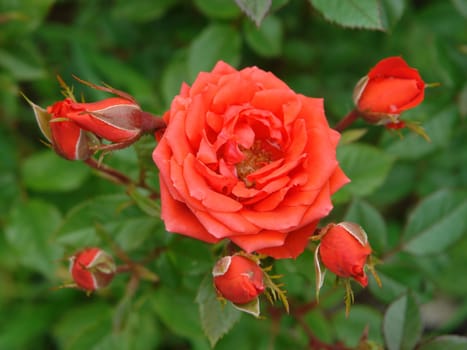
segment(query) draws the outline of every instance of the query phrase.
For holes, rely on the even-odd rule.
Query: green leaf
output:
[[[391,304],[386,311],[383,322],[383,330],[384,336],[388,350],[412,350],[420,338],[422,330],[422,326],[419,309],[413,297],[409,294],[402,296]]]
[[[241,312],[233,307],[230,303],[223,303],[217,298],[210,273],[204,279],[199,288],[196,298],[197,304],[198,302],[202,328],[208,338],[212,347],[214,347],[218,340],[229,331],[240,318],[241,316]]]
[[[454,130],[458,121],[456,106],[450,105],[434,115],[432,118],[422,125],[432,142],[428,142],[418,135],[412,132],[405,134],[403,138],[399,139],[392,137],[392,143],[388,145],[386,149],[388,153],[395,155],[399,158],[402,159],[412,160],[421,158],[431,153],[437,149],[445,147],[451,142]]]
[[[102,244],[100,237],[96,233],[96,225],[102,225],[106,231],[113,233],[122,231],[130,218],[141,217],[141,211],[133,207],[126,207],[130,201],[126,195],[101,195],[84,202],[78,204],[68,212],[62,224],[56,233],[56,238],[58,242],[71,248],[75,248],[79,246]]]
[[[200,72],[211,70],[220,59],[234,66],[238,65],[240,58],[241,38],[238,32],[230,26],[218,24],[213,24],[204,29],[198,37],[193,40],[190,46],[188,56],[188,68],[191,79],[195,79]]]
[[[179,93],[182,83],[188,79],[187,63],[185,58],[179,58],[181,59],[173,58],[164,69],[162,75],[162,79],[161,83],[162,93],[165,103],[169,106],[174,97]]]
[[[385,27],[390,27],[396,24],[397,21],[399,21],[403,14],[406,6],[406,0],[382,0],[381,3],[382,8],[381,9],[381,13],[385,20]]]
[[[179,289],[173,289],[162,286],[155,290],[152,297],[152,306],[162,321],[171,331],[180,336],[196,341],[204,338],[200,322],[198,310],[196,304],[193,299],[194,295],[192,295]]]
[[[255,27],[251,22],[245,21],[244,24],[245,39],[249,46],[259,55],[265,57],[276,57],[280,55],[282,51],[283,31],[282,22],[277,17],[269,16],[264,21],[261,27]]]
[[[367,234],[369,242],[373,250],[381,254],[385,250],[387,243],[387,228],[384,219],[377,209],[376,209],[369,203],[362,200],[353,200],[343,221],[348,221],[358,223],[364,229]]]
[[[336,0],[309,0],[314,7],[323,14],[324,18],[329,21],[345,27],[354,28],[360,28],[378,30],[386,30],[382,22],[380,11],[380,5],[378,0],[348,0],[344,1]]]
[[[459,12],[460,14],[461,12],[462,16],[467,18],[467,2],[464,0],[451,0],[453,4]]]
[[[382,322],[382,315],[374,309],[367,306],[357,305],[353,305],[347,318],[343,309],[333,317],[332,322],[335,331],[339,340],[351,348],[356,348],[362,335],[367,328],[368,332],[368,338],[373,341],[380,343],[382,342],[381,326]]]
[[[271,0],[235,0],[235,1],[244,13],[254,21],[258,28],[261,24],[261,23],[270,9],[272,2]]]
[[[466,230],[467,202],[465,192],[445,190],[441,190],[425,199],[417,205],[409,217],[407,226],[404,232],[404,250],[414,254],[421,255],[439,253],[459,239]]]
[[[363,144],[357,143],[339,146],[336,153],[342,169],[351,180],[351,182],[342,188],[338,193],[357,196],[362,196],[369,195],[383,183],[393,163],[393,157],[375,147]]]
[[[238,17],[240,15],[240,11],[238,7],[231,1],[219,0],[193,0],[196,6],[202,13],[211,18],[218,19],[230,19]]]
[[[76,162],[68,161],[60,157],[52,151],[46,151],[38,152],[25,159],[22,165],[21,173],[25,183],[28,188],[36,191],[47,192],[66,192],[77,189],[81,186],[91,173],[88,167],[84,164],[80,162]]]
[[[124,0],[120,0],[116,2],[118,3],[112,5],[111,11],[111,15],[118,19],[123,20],[129,20],[139,22],[146,22],[155,20],[161,17],[173,6],[179,1],[177,0],[160,0],[153,2],[143,1],[139,1],[131,2]]]
[[[105,336],[111,333],[112,325],[111,319],[112,311],[111,306],[99,301],[92,302],[69,308],[63,313],[61,318],[55,322],[56,326],[53,331],[55,339],[61,349],[73,350],[94,349]]]
[[[61,221],[61,215],[57,208],[43,201],[37,200],[31,200],[24,203],[20,203],[11,210],[8,224],[5,231],[7,240],[16,253],[18,261],[23,265],[31,269],[38,271],[52,279],[54,277],[57,264],[55,263],[62,255],[61,248],[53,243],[52,236]]]
[[[45,70],[41,67],[38,67],[24,60],[24,57],[19,57],[15,56],[10,52],[0,49],[0,66],[6,70],[18,80],[33,80],[43,78],[46,74]]]
[[[467,349],[467,337],[460,336],[456,335],[443,335],[445,336],[440,336],[433,339],[425,343],[416,349],[420,350],[463,350]]]

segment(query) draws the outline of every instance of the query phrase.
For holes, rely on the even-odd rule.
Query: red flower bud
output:
[[[353,95],[354,103],[364,119],[371,123],[384,124],[391,122],[397,122],[399,114],[408,109],[415,107],[423,101],[425,84],[416,69],[409,67],[405,61],[400,57],[390,57],[380,61],[377,65],[370,70],[368,74],[359,81],[355,87]]]
[[[338,276],[346,278],[352,277],[364,287],[368,285],[368,279],[364,269],[368,257],[372,251],[365,232],[359,225],[347,222],[336,224],[331,224],[326,227],[319,246],[319,255],[324,266]]]
[[[244,256],[237,255],[223,257],[219,260],[214,267],[212,272],[214,279],[214,283],[218,292],[226,299],[236,304],[245,304],[251,302],[264,292],[265,288],[263,281],[263,272],[256,262]]]
[[[143,113],[138,105],[132,101],[118,97],[115,97],[92,103],[81,103],[75,102],[69,98],[58,102],[47,108],[47,112],[51,113],[53,118],[64,118],[74,122],[79,127],[94,134],[99,137],[114,142],[123,142],[138,138],[142,131],[143,121],[143,116],[147,119],[147,114]]]
[[[88,248],[77,253],[70,258],[70,272],[73,279],[77,286],[87,291],[93,291],[106,286],[112,281],[116,271],[116,266],[112,256],[98,248]]]

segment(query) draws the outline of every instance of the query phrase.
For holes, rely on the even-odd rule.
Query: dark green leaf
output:
[[[349,0],[345,1],[335,0],[309,0],[314,7],[322,13],[324,17],[329,21],[345,27],[384,30],[385,28],[382,22],[380,12],[380,5],[378,0]]]
[[[259,28],[254,26],[251,22],[244,22],[245,37],[248,44],[258,55],[265,57],[276,57],[280,55],[282,51],[282,43],[283,35],[282,22],[276,17],[271,16],[267,17]]]
[[[261,23],[270,9],[271,7],[271,0],[235,0],[238,5],[246,15],[252,19],[258,27],[262,24]]]
[[[218,300],[212,281],[211,274],[208,274],[201,284],[195,301],[198,303],[202,327],[213,348],[218,340],[228,332],[240,318],[241,312],[230,305],[230,303],[222,304],[220,300]]]
[[[383,331],[386,344],[389,350],[412,350],[420,338],[422,330],[422,326],[419,309],[413,297],[409,294],[402,296],[391,304],[386,311],[383,322]]]
[[[177,0],[160,0],[153,2],[144,1],[140,1],[130,2],[124,0],[118,2],[112,6],[111,13],[116,18],[120,20],[129,20],[139,22],[143,22],[155,20],[161,17],[173,6],[179,1]]]
[[[419,255],[439,253],[460,238],[466,228],[467,204],[465,192],[456,192],[447,190],[443,190],[434,194],[420,202],[411,214],[409,218],[407,226],[404,232],[404,249],[411,253]]]
[[[241,39],[239,33],[230,26],[218,24],[213,24],[203,30],[195,40],[193,40],[189,49],[188,60],[188,68],[191,79],[194,79],[201,71],[210,71],[220,59],[234,66],[238,64],[240,57]]]
[[[23,162],[21,170],[22,176],[27,187],[35,191],[50,192],[67,192],[79,188],[90,175],[90,170],[86,165],[80,162],[76,162],[68,161],[60,157],[52,151],[44,151],[32,155]]]

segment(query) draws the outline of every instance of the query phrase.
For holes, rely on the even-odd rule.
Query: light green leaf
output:
[[[453,4],[459,12],[460,14],[461,12],[462,16],[467,18],[467,2],[464,0],[451,0]]]
[[[231,19],[236,17],[240,15],[240,11],[233,1],[217,0],[194,0],[194,3],[196,6],[202,13],[211,18],[224,19]]]
[[[376,209],[368,202],[361,200],[353,200],[343,221],[348,221],[357,223],[364,229],[368,236],[369,243],[374,250],[380,253],[383,252],[387,244],[387,228],[384,219],[377,209]]]
[[[391,304],[388,308],[384,316],[383,325],[383,330],[384,336],[388,350],[412,350],[420,338],[422,330],[422,326],[419,309],[413,297],[409,294],[402,296]]]
[[[28,158],[25,159],[22,165],[21,172],[22,176],[27,187],[33,190],[47,192],[65,192],[77,189],[81,186],[91,173],[87,166],[80,162],[76,162],[68,161],[60,157],[52,151],[47,150],[42,152],[35,153]]]
[[[241,312],[233,307],[230,303],[222,303],[217,298],[210,274],[206,276],[201,284],[196,297],[197,304],[198,302],[202,328],[210,342],[212,347],[214,347],[218,340],[224,336],[234,325],[241,318]]]
[[[244,24],[245,39],[249,46],[259,55],[265,57],[276,57],[280,55],[282,51],[283,31],[282,22],[277,17],[269,16],[264,21],[260,28],[256,27],[249,21],[245,21]]]
[[[339,191],[348,195],[361,196],[369,195],[383,183],[393,163],[393,157],[375,147],[363,144],[355,143],[356,144],[343,145],[337,149],[337,156],[342,169],[351,180],[351,182],[345,186]]]
[[[463,350],[467,349],[467,337],[455,335],[446,335],[444,336],[440,336],[435,338],[420,346],[417,350]]]
[[[45,71],[42,67],[38,67],[28,62],[24,61],[24,58],[15,56],[11,53],[0,49],[0,66],[6,70],[18,80],[33,80],[45,77]]]
[[[5,231],[7,240],[16,253],[18,260],[22,265],[40,272],[51,279],[54,276],[56,268],[56,262],[62,255],[61,248],[53,243],[52,236],[61,221],[61,215],[57,208],[45,202],[37,200],[31,200],[24,203],[20,203],[11,210],[9,223]]]
[[[252,19],[255,23],[258,28],[261,24],[262,20],[264,19],[271,7],[272,0],[235,0],[235,1],[245,14]]]
[[[204,29],[198,37],[192,41],[188,55],[188,69],[191,79],[195,79],[198,74],[203,71],[210,71],[220,59],[236,67],[240,59],[241,38],[238,32],[230,26],[218,24],[213,24]]]
[[[378,0],[348,0],[344,1],[338,0],[309,0],[314,7],[323,14],[324,18],[329,21],[345,27],[370,29],[377,30],[386,30],[382,22],[380,11],[380,5]]]
[[[459,191],[441,190],[420,202],[409,217],[407,226],[404,231],[404,249],[409,252],[414,254],[421,255],[438,253],[442,251],[459,239],[466,230],[467,202],[467,193]]]

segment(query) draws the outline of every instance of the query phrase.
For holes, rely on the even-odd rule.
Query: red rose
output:
[[[364,287],[368,284],[368,279],[364,269],[368,257],[372,251],[367,239],[365,231],[357,224],[344,222],[336,225],[332,223],[324,229],[325,231],[318,248],[320,258],[325,267],[338,276],[346,278],[352,277]]]
[[[324,112],[322,99],[310,98],[296,93],[277,77],[256,67],[250,67],[239,71],[220,61],[211,72],[199,74],[192,87],[184,84],[179,95],[174,98],[170,110],[163,115],[167,128],[153,154],[154,160],[160,171],[162,215],[167,230],[208,242],[229,239],[247,252],[255,251],[277,258],[297,257],[304,249],[319,220],[327,215],[332,208],[331,195],[349,181],[340,168],[336,159],[336,149],[340,135],[329,127]]]
[[[218,292],[226,299],[236,304],[245,304],[251,302],[264,292],[265,288],[263,281],[263,272],[256,262],[246,257],[238,255],[232,256],[225,256],[217,262],[213,270],[214,283]]]
[[[354,90],[354,102],[358,110],[361,114],[368,122],[382,124],[397,122],[397,119],[400,113],[408,109],[415,107],[423,101],[425,85],[417,70],[408,66],[406,62],[400,57],[390,57],[380,61],[376,66],[371,69],[367,76],[363,77],[357,84]]]
[[[112,281],[116,271],[116,267],[113,259],[110,255],[98,248],[88,248],[77,253],[70,258],[70,272],[74,282],[75,282],[78,287],[90,292],[106,286]]]

